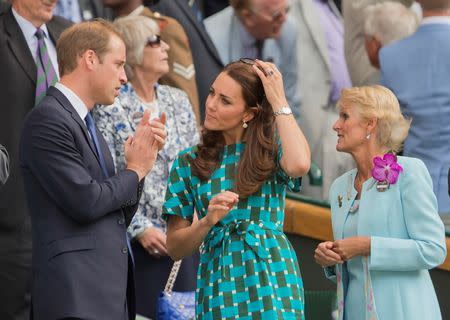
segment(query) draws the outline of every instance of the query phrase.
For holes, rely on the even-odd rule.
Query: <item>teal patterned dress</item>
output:
[[[215,225],[204,240],[198,272],[196,296],[196,317],[203,320],[222,319],[304,319],[304,306],[303,285],[297,260],[294,250],[283,232],[286,187],[298,191],[301,179],[288,177],[279,165],[271,179],[264,183],[260,190],[246,199],[241,199],[222,221]],[[206,216],[209,202],[212,197],[220,193],[233,188],[233,177],[242,152],[245,147],[244,143],[224,146],[222,164],[211,176],[209,180],[203,183],[191,173],[189,157],[195,157],[195,147],[183,151],[175,161],[170,173],[163,213],[164,217],[175,215],[191,220],[195,208],[200,219]]]

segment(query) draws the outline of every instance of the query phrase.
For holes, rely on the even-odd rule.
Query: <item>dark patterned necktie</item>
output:
[[[263,60],[263,52],[264,40],[256,40],[254,46],[255,44],[256,54],[255,58],[261,60]]]
[[[92,141],[95,147],[97,155],[98,156],[101,168],[105,177],[108,178],[109,176],[107,172],[106,166],[103,154],[101,150],[99,141],[97,136],[95,124],[94,120],[91,114],[89,113],[88,112],[85,118],[86,125],[91,136]]]
[[[35,106],[39,103],[45,95],[48,88],[56,83],[58,79],[58,77],[54,69],[50,59],[46,45],[44,40],[45,36],[43,31],[39,28],[36,32],[35,35],[38,41],[36,60],[37,73],[36,84],[36,89]]]

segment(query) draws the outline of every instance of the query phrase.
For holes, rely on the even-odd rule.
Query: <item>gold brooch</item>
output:
[[[338,204],[340,208],[342,207],[342,203],[343,197],[340,195],[339,194],[337,200],[338,198]]]

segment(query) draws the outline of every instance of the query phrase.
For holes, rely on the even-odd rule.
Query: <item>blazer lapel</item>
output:
[[[349,213],[349,210],[352,204],[356,197],[357,193],[353,186],[356,173],[356,169],[353,169],[347,176],[341,184],[336,190],[338,190],[338,193],[333,195],[334,199],[329,200],[333,202],[331,206],[336,213],[332,215],[334,220],[333,225],[334,235],[335,239],[343,239],[343,227]]]
[[[241,58],[243,50],[242,46],[242,42],[240,38],[239,31],[240,33],[239,26],[238,28],[239,24],[238,18],[234,15],[231,16],[231,21],[229,33],[227,34],[228,38],[229,39],[224,39],[224,43],[228,42],[230,47],[229,52],[229,56],[223,60],[227,63],[231,61],[234,61]],[[237,34],[238,36],[235,35]]]
[[[326,44],[325,33],[322,26],[320,22],[320,17],[317,13],[317,9],[312,1],[313,0],[300,0],[297,4],[301,7],[300,12],[302,13],[305,23],[308,28],[311,35],[320,53],[329,70],[330,68],[327,45]]]
[[[8,34],[8,45],[12,53],[16,58],[19,64],[20,64],[24,71],[33,83],[36,83],[37,72],[36,65],[30,50],[23,35],[22,31],[19,26],[13,15],[11,8],[5,15],[5,22],[4,24],[6,33]]]
[[[100,165],[100,161],[99,159],[94,145],[90,136],[86,125],[84,121],[80,117],[74,108],[69,101],[59,90],[52,86],[47,90],[47,95],[53,96],[71,115],[75,122],[77,122],[81,129],[88,144],[95,156]]]
[[[221,66],[223,64],[219,55],[214,45],[206,32],[206,30],[203,25],[199,23],[193,13],[191,8],[188,5],[186,0],[170,0],[172,1],[176,1],[181,10],[183,11],[188,19],[194,26],[197,30],[198,33],[206,45],[207,48],[217,60]]]
[[[96,129],[97,135],[101,150],[102,151],[105,162],[106,170],[108,174],[108,178],[114,175],[115,175],[115,166],[108,146],[102,134],[98,129],[96,126]]]

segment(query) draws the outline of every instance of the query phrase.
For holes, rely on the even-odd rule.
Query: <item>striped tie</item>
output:
[[[39,103],[45,95],[48,88],[56,83],[58,79],[58,77],[54,69],[50,59],[46,45],[44,39],[45,36],[43,31],[39,28],[36,32],[35,35],[38,40],[36,62],[37,72],[36,89],[35,106]]]

